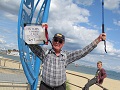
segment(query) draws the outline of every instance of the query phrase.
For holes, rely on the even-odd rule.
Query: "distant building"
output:
[[[8,55],[19,56],[19,51],[17,50],[13,50],[9,53],[7,53]]]
[[[7,50],[2,50],[1,48],[0,53],[1,54],[7,54]]]

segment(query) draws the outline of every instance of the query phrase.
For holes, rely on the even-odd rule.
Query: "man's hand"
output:
[[[103,33],[101,34],[100,34],[98,38],[97,38],[99,42],[102,41],[106,40],[106,35],[107,34]]]
[[[100,41],[102,41],[106,40],[106,35],[107,34],[103,33],[102,34],[101,33],[99,37],[98,37]]]
[[[48,28],[48,24],[46,23],[42,23],[42,27],[46,29]]]
[[[99,77],[97,80],[97,83],[99,83]]]
[[[97,44],[101,41],[107,40],[106,39],[106,35],[107,34],[104,33],[100,34],[98,38],[95,40]]]

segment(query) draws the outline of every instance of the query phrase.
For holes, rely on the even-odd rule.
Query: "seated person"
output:
[[[99,83],[97,84],[102,84],[104,79],[105,77],[106,79],[107,74],[106,76],[106,72],[102,67],[102,62],[100,61],[97,62],[97,67],[98,69],[96,73],[95,77],[88,81],[88,82],[82,90],[89,90],[89,87],[93,85],[94,84]]]

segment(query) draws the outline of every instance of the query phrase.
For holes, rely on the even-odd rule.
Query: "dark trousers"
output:
[[[43,82],[41,81],[39,90],[66,90],[66,83],[64,83],[61,85],[56,87],[52,87],[47,85]]]
[[[89,87],[92,86],[92,85],[97,83],[97,78],[94,78],[89,81],[88,82],[82,90],[89,90]]]

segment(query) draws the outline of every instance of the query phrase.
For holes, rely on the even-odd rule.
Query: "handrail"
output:
[[[6,63],[9,63],[7,62],[18,64],[18,67],[17,68],[21,69],[22,68],[21,63],[20,61],[15,60],[3,57],[1,58],[0,59],[0,66],[4,66],[7,67]],[[13,67],[15,68],[14,65]]]
[[[89,80],[89,78],[79,75],[68,72],[65,73],[69,74],[80,77],[84,78],[88,80]]]
[[[28,88],[28,86],[21,86],[19,85],[20,86],[16,85],[12,86],[14,85],[10,86],[12,85],[0,85],[0,87],[12,87],[23,88]]]
[[[67,83],[74,86],[82,89],[84,87],[79,86],[69,82],[65,82]]]
[[[75,76],[84,78],[88,80],[89,82],[90,79],[86,77],[79,75],[68,72],[65,73]],[[77,85],[73,84],[69,82],[66,82],[69,84],[77,87],[82,89],[84,88]],[[99,84],[97,82],[96,85],[100,87],[104,90],[109,90]]]
[[[2,86],[0,83],[0,87],[8,87],[21,88],[28,88],[25,90],[29,90],[29,88],[30,88],[28,83],[26,82],[27,83],[16,82],[4,81],[0,81],[1,84],[2,82]],[[11,84],[13,85],[8,85]],[[3,83],[4,83],[4,84],[3,85]]]
[[[29,84],[27,82],[25,83],[21,82],[17,82],[9,81],[0,81],[0,83],[7,83],[18,84]]]

